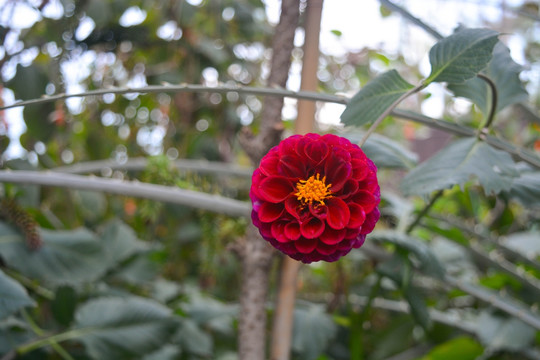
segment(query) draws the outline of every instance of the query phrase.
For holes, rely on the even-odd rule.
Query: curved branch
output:
[[[168,92],[173,93],[187,92],[204,93],[235,93],[250,95],[272,96],[280,98],[290,97],[293,98],[342,104],[346,104],[349,100],[343,96],[331,95],[308,91],[293,91],[271,85],[274,87],[252,87],[236,85],[223,85],[214,87],[194,84],[177,84],[179,85],[166,84],[162,85],[153,85],[141,87],[115,87],[68,94],[63,93],[24,101],[19,101],[9,105],[1,106],[0,110],[23,106],[34,105],[68,99],[69,98],[98,96],[106,94],[126,94],[137,93],[141,94],[160,93]]]
[[[60,187],[64,188],[105,192],[113,194],[137,197],[189,206],[195,208],[233,216],[249,216],[251,209],[250,203],[220,196],[173,187],[139,182],[77,175],[54,172],[0,170],[0,182],[5,182]]]
[[[104,169],[135,171],[145,170],[149,159],[140,157],[142,158],[133,158],[129,159],[125,162],[121,163],[111,159],[76,163],[73,165],[56,167],[50,170],[57,172],[76,174],[90,173],[99,172]],[[229,163],[208,161],[203,160],[180,159],[170,163],[176,168],[180,170],[221,175],[247,177],[251,177],[253,170],[251,167],[237,165]]]

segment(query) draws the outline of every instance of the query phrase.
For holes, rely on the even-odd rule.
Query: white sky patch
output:
[[[87,38],[92,32],[95,29],[96,25],[92,18],[88,17],[89,16],[84,16],[80,21],[78,26],[75,32],[75,36],[76,40],[81,41]]]
[[[35,22],[41,20],[41,15],[29,5],[21,1],[16,1],[0,0],[0,25],[13,29],[23,29],[31,27]]]
[[[142,23],[146,19],[147,13],[143,10],[136,6],[132,6],[125,10],[125,11],[122,15],[119,20],[119,24],[124,27],[128,27],[138,25]]]

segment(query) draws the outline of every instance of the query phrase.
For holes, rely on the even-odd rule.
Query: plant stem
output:
[[[498,104],[498,93],[494,82],[488,77],[480,73],[476,76],[486,82],[490,89],[491,98],[490,109],[485,125],[481,129],[480,133],[486,134],[494,119]]]
[[[411,89],[403,94],[388,107],[376,120],[370,127],[364,135],[358,144],[358,146],[362,147],[369,137],[386,117],[391,114],[392,111],[406,98],[413,94],[422,90],[426,85],[422,84]]]
[[[350,341],[351,353],[351,359],[356,360],[361,360],[364,358],[363,343],[363,326],[368,317],[370,311],[372,307],[373,302],[380,289],[381,284],[382,280],[382,276],[379,275],[376,282],[371,288],[369,295],[366,302],[362,305],[364,306],[362,312],[358,314],[352,311],[352,318],[353,322],[351,325],[351,337]]]
[[[421,220],[429,211],[435,203],[443,194],[444,190],[440,190],[435,193],[435,194],[422,210],[418,213],[413,222],[409,225],[405,231],[405,234],[410,234],[414,228],[418,225]]]
[[[54,292],[39,285],[34,281],[22,275],[15,271],[8,268],[3,268],[3,270],[6,274],[15,279],[26,287],[30,288],[33,291],[38,295],[48,300],[54,299]]]
[[[53,340],[51,337],[45,339],[48,340],[48,345],[50,345],[63,359],[68,360],[75,360],[71,356],[63,347],[58,344],[58,342]],[[43,336],[45,332],[35,323],[31,317],[26,311],[27,310],[22,309],[21,312],[24,318],[28,323],[33,332],[38,336]]]

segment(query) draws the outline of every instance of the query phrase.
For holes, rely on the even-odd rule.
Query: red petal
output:
[[[285,235],[284,231],[285,225],[286,223],[282,221],[276,221],[278,222],[273,222],[271,226],[271,232],[276,241],[283,243],[285,242],[289,242],[289,240]]]
[[[305,162],[299,157],[295,155],[285,155],[279,160],[278,168],[279,174],[289,177],[298,178],[302,178],[306,176],[306,166]]]
[[[318,140],[307,143],[304,149],[306,156],[311,160],[313,164],[317,164],[324,160],[327,156],[329,152],[329,146],[323,141]]]
[[[302,210],[301,202],[293,195],[290,195],[285,201],[285,208],[289,214],[298,219],[304,218],[305,216],[303,211]]]
[[[292,183],[287,179],[282,177],[267,177],[261,181],[258,188],[258,192],[262,199],[273,203],[277,203],[282,201],[286,199],[294,190]]]
[[[346,233],[346,229],[335,230],[329,227],[326,227],[324,232],[321,234],[320,239],[322,242],[328,245],[334,245],[340,242],[344,239]]]
[[[378,205],[379,201],[379,200],[374,197],[370,192],[362,190],[360,190],[353,196],[352,201],[356,204],[360,205],[364,209],[365,213],[369,213],[370,212]]]
[[[358,183],[357,181],[350,178],[349,178],[345,183],[337,196],[343,199],[346,199],[353,194],[358,190]]]
[[[328,255],[332,254],[338,250],[335,246],[328,245],[320,241],[319,242],[316,249],[319,253],[323,255]]]
[[[372,212],[366,215],[366,219],[361,229],[361,234],[367,234],[371,232],[374,228],[380,216],[380,211],[376,207]]]
[[[300,230],[302,235],[306,238],[311,239],[319,237],[323,232],[325,228],[323,221],[317,218],[311,218],[309,221],[301,223],[300,226]]]
[[[332,197],[325,200],[326,204],[328,208],[328,215],[326,219],[329,226],[335,229],[341,229],[345,227],[348,223],[350,218],[350,213],[349,209],[347,205],[344,201],[336,197]]]
[[[324,173],[326,177],[326,183],[331,185],[330,190],[335,193],[341,190],[346,181],[350,178],[351,172],[351,166],[349,163],[339,159],[338,159],[334,155],[327,160],[325,168]]]
[[[265,202],[261,204],[258,210],[258,214],[260,221],[265,222],[271,222],[276,220],[282,215],[284,211],[284,207],[283,203],[273,203]]]
[[[290,222],[285,225],[284,232],[285,236],[289,239],[294,241],[299,239],[301,234],[300,230],[300,226],[299,223],[295,222]]]
[[[361,227],[364,222],[366,218],[365,212],[362,206],[358,205],[354,203],[352,203],[347,206],[349,206],[350,214],[350,219],[348,225],[347,223],[347,228],[355,228],[357,229]]]
[[[261,160],[259,168],[264,175],[269,176],[273,176],[278,174],[278,168],[277,168],[279,160],[279,157],[276,150],[274,153],[269,153],[265,156]]]
[[[293,243],[296,248],[300,253],[307,254],[313,251],[317,246],[318,240],[316,239],[308,239],[301,237],[301,238]]]
[[[319,204],[313,205],[313,203],[309,205],[309,207],[310,213],[314,216],[322,220],[326,219],[327,215],[328,208],[324,205]]]

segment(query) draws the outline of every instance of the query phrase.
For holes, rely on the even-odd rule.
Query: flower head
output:
[[[252,219],[263,238],[281,251],[295,259],[307,263],[322,260],[331,262],[350,252],[352,248],[358,248],[364,243],[366,235],[372,231],[380,215],[377,207],[380,201],[380,190],[376,176],[377,168],[358,146],[341,137],[329,134],[322,136],[313,133],[302,136],[298,135],[289,137],[273,148],[262,159],[260,165],[253,173],[250,195],[253,204]]]

